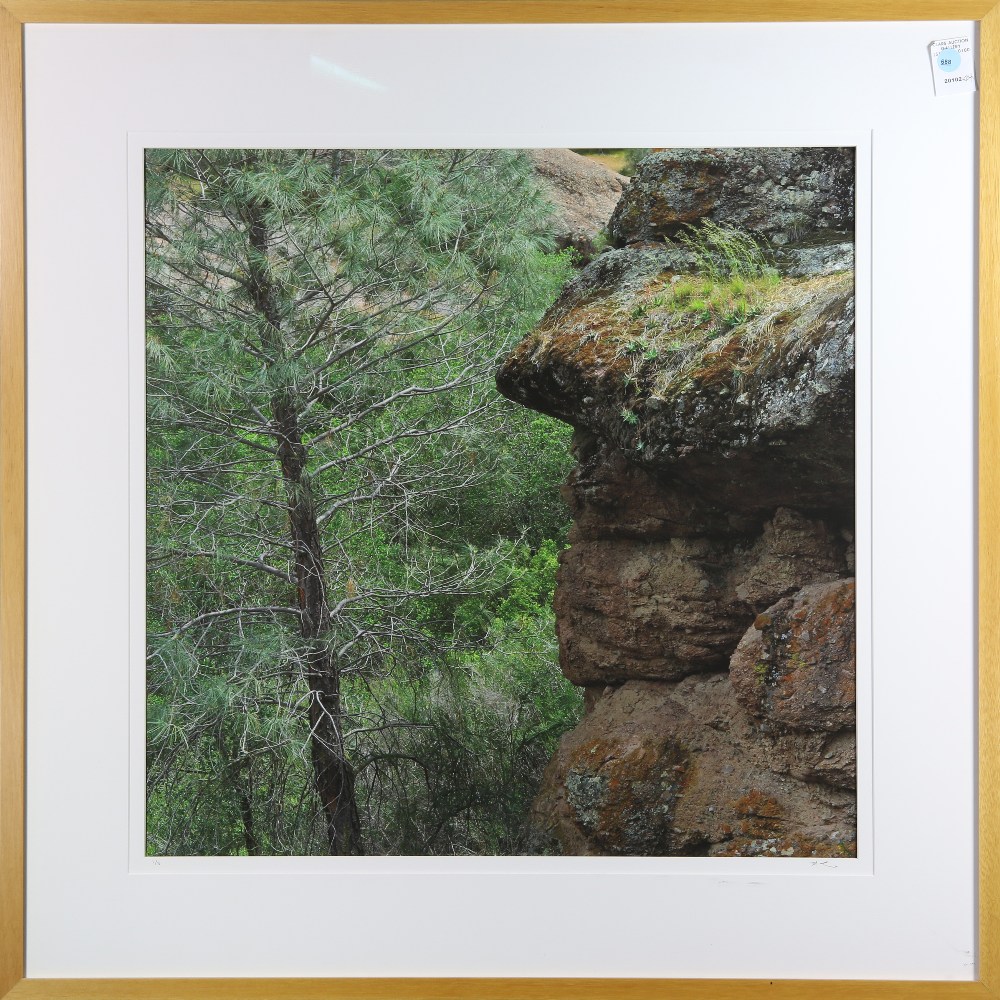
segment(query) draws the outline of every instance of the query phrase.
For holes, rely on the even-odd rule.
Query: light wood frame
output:
[[[1000,6],[985,0],[758,0],[752,5],[734,0],[251,0],[0,0],[0,996],[13,1000],[195,1000],[320,1000],[558,1000],[668,998],[672,1000],[848,1000],[1000,998],[1000,527],[1000,66]],[[30,23],[581,23],[950,20],[980,21],[979,506],[979,774],[979,910],[977,982],[570,979],[183,979],[49,980],[24,978],[25,840],[25,304],[23,98],[23,25]]]

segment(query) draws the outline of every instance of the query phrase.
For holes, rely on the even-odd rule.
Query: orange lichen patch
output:
[[[831,588],[812,604],[798,607],[790,617],[783,650],[777,650],[773,661],[776,669],[777,689],[774,696],[780,699],[792,699],[800,682],[796,676],[799,672],[815,666],[820,659],[839,662],[850,668],[841,670],[830,680],[840,702],[853,703],[855,695],[853,666],[855,657],[854,634],[853,629],[845,629],[844,621],[853,621],[855,602],[855,584],[851,581],[835,588]]]
[[[778,833],[782,826],[783,811],[776,799],[756,789],[752,790],[733,803],[734,813],[742,818],[737,828],[741,836],[754,838],[771,837]]]
[[[755,627],[745,634],[730,661],[730,675],[739,700],[750,713],[793,728],[834,731],[854,724],[856,642],[855,619],[855,583],[851,578],[810,585],[793,596],[782,599],[764,613],[772,622],[763,629]]]
[[[673,804],[687,781],[688,756],[684,749],[671,741],[619,742],[593,738],[577,748],[570,759],[565,781],[565,794],[576,823],[592,843],[609,853],[624,854],[668,852],[672,829]]]
[[[801,605],[790,616],[790,627],[787,632],[785,660],[782,676],[786,677],[797,669],[810,665],[816,660],[818,650],[829,657],[831,651],[844,646],[844,620],[854,612],[856,587],[852,580],[839,587],[830,589],[810,605]],[[850,651],[845,650],[844,655],[853,658],[853,643]]]
[[[782,814],[781,806],[774,797],[766,794],[756,789],[752,790],[732,804],[736,814],[740,816],[753,817],[779,818]]]

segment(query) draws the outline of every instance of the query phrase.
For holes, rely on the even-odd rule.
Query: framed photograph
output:
[[[999,55],[990,9],[717,9],[601,4],[226,3],[97,5],[9,0],[0,10],[4,57],[0,202],[0,518],[2,996],[328,996],[988,996],[994,991],[996,662],[997,160],[992,123]]]

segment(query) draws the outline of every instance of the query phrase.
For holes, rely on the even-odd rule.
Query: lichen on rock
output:
[[[710,310],[691,307],[690,296],[678,305],[676,271],[656,272],[648,265],[655,253],[642,251],[647,261],[630,270],[615,269],[598,283],[589,272],[600,264],[601,257],[574,280],[536,330],[513,351],[497,374],[499,389],[510,398],[573,424],[621,450],[631,462],[709,495],[726,507],[764,512],[782,504],[807,507],[852,506],[854,484],[854,273],[784,280],[759,292],[750,314],[729,326],[725,317],[706,315]]]
[[[532,334],[509,355],[496,380],[505,396],[573,424],[577,465],[563,490],[575,521],[561,559],[555,601],[561,670],[586,690],[587,715],[563,740],[544,777],[530,818],[536,850],[571,854],[843,856],[856,852],[854,700],[854,387],[853,150],[807,149],[664,151],[645,160],[615,210],[609,227],[615,248],[600,254],[572,280]],[[767,248],[769,264],[743,273],[707,273],[697,251],[675,237],[708,218],[717,230],[730,225]]]
[[[675,235],[682,227],[706,218],[761,234],[774,247],[815,243],[853,244],[855,167],[852,149],[818,147],[752,147],[746,148],[665,150],[644,159],[625,196],[619,202],[609,226],[612,243],[618,247]]]
[[[676,685],[634,680],[606,692],[575,730],[565,736],[545,773],[531,816],[534,848],[540,852],[585,855],[653,855],[780,854],[798,842],[791,854],[840,857],[853,852],[856,811],[853,788],[796,779],[799,745],[777,734],[761,733],[738,703],[724,673],[688,678]]]
[[[783,598],[757,617],[736,648],[730,662],[730,676],[740,704],[754,716],[790,729],[833,731],[853,727],[855,720],[855,580],[847,579],[809,585],[792,596]]]

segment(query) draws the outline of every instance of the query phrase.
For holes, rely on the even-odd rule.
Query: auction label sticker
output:
[[[961,36],[933,42],[929,46],[932,65],[935,91],[936,96],[973,92],[977,89],[974,68],[974,57],[971,36]]]

